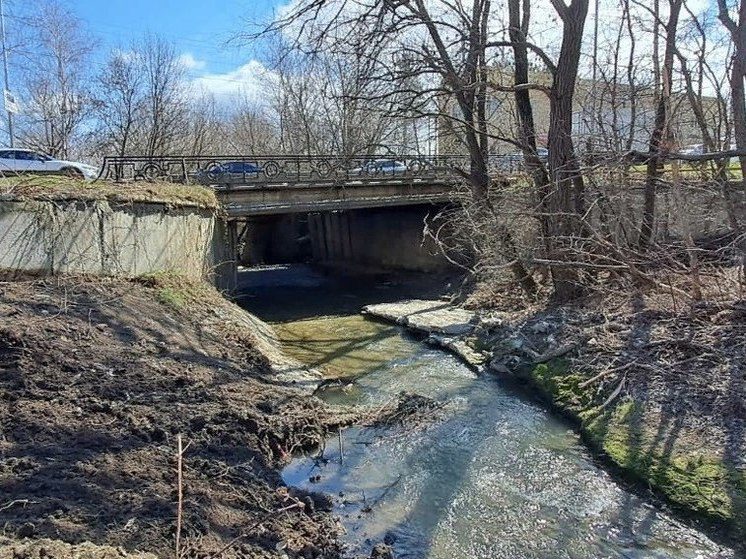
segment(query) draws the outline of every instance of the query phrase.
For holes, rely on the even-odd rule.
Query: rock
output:
[[[499,359],[494,359],[489,363],[489,368],[491,372],[502,374],[511,374],[510,369]]]
[[[393,551],[390,546],[383,544],[377,544],[373,549],[370,556],[371,559],[394,559]]]
[[[291,496],[303,501],[306,507],[306,512],[317,511],[330,512],[333,508],[333,501],[331,497],[325,494],[310,492],[297,488],[290,488],[288,493]]]
[[[494,316],[488,316],[486,317],[481,317],[479,321],[479,326],[485,330],[492,330],[500,328],[504,325],[504,321],[502,318]]]
[[[466,334],[472,332],[475,326],[476,314],[470,311],[439,301],[415,300],[365,306],[363,310],[364,314],[372,315],[422,332],[443,334],[452,336]]]

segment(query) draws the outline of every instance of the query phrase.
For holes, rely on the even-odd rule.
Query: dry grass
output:
[[[141,182],[119,183],[103,180],[92,182],[55,175],[38,176],[34,175],[0,177],[0,194],[13,197],[37,199],[56,199],[105,200],[117,202],[153,202],[184,206],[193,206],[215,210],[218,206],[218,202],[212,189],[198,185],[188,185],[165,182]]]

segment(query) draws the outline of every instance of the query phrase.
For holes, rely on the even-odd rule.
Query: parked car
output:
[[[205,169],[198,170],[195,177],[199,182],[206,183],[236,183],[249,178],[256,179],[262,172],[262,168],[257,164],[249,162],[239,161],[231,161],[217,164]]]
[[[389,159],[377,159],[364,164],[360,167],[356,168],[350,170],[350,174],[356,174],[361,176],[368,175],[374,176],[387,175],[394,175],[406,173],[408,169],[406,164],[400,161]]]
[[[27,174],[63,174],[75,178],[94,180],[99,174],[99,169],[90,165],[78,162],[56,159],[50,156],[31,150],[15,148],[0,149],[0,175],[4,176],[22,173]]]

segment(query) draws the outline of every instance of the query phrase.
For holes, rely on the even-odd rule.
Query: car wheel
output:
[[[84,177],[83,173],[79,170],[80,169],[69,167],[71,168],[67,168],[63,169],[64,174],[68,177],[70,178],[77,179],[83,179]]]

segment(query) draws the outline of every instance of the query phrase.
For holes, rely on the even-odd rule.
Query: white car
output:
[[[705,148],[704,144],[691,144],[693,145],[684,146],[679,152],[681,155],[690,156],[703,155],[705,152]]]
[[[99,169],[83,163],[56,159],[32,150],[13,148],[0,148],[0,176],[8,176],[18,174],[61,174],[76,178],[91,180],[95,179],[99,173]]]

